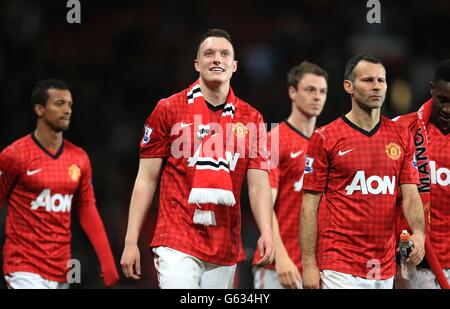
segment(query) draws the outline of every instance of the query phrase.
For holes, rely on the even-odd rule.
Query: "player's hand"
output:
[[[321,281],[320,272],[317,266],[318,265],[311,266],[307,266],[303,265],[302,283],[303,289],[319,289]]]
[[[301,279],[300,274],[297,267],[288,255],[284,255],[282,256],[277,256],[275,259],[275,267],[278,278],[282,286],[289,289],[294,289],[298,288],[298,283]]]
[[[424,245],[425,241],[425,237],[423,233],[422,232],[418,232],[411,235],[411,241],[413,242],[414,246],[407,260],[407,262],[417,265],[421,262],[424,257],[425,253]]]
[[[141,275],[140,258],[140,252],[137,244],[130,245],[125,245],[125,246],[120,263],[121,265],[122,271],[125,277],[129,279],[139,280]]]
[[[273,244],[272,235],[271,233],[263,233],[260,237],[257,242],[258,246],[259,254],[261,258],[260,259],[256,264],[258,266],[262,266],[267,265],[272,263],[274,259],[275,251]]]
[[[119,280],[119,275],[117,270],[115,266],[112,267],[112,268],[104,270],[102,270],[102,278],[103,282],[106,287],[113,287]]]

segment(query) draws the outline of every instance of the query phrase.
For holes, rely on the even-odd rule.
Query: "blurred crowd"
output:
[[[414,110],[428,98],[427,82],[432,78],[434,66],[441,60],[450,58],[450,42],[448,38],[450,2],[446,0],[381,1],[381,24],[368,24],[366,1],[336,1],[330,0],[266,2],[251,0],[231,0],[226,2],[169,0],[165,1],[81,1],[81,24],[69,24],[66,20],[66,1],[2,0],[0,6],[0,149],[33,130],[35,119],[29,97],[37,80],[53,77],[68,82],[74,98],[74,108],[71,126],[65,137],[83,147],[90,156],[98,205],[118,264],[122,252],[127,222],[129,201],[139,160],[139,144],[145,119],[159,100],[189,86],[197,77],[192,64],[200,37],[209,28],[219,27],[231,32],[239,64],[231,83],[236,94],[260,110],[267,123],[278,123],[287,117],[291,108],[286,89],[286,74],[291,67],[306,59],[322,66],[330,74],[328,98],[324,111],[317,121],[321,126],[350,110],[350,99],[345,95],[342,85],[345,62],[350,56],[361,53],[371,53],[381,58],[387,69],[389,89],[383,112],[388,117]],[[73,236],[73,256],[82,262],[82,283],[72,287],[93,288],[102,287],[95,255],[74,217]],[[156,201],[141,235],[143,278],[138,282],[121,281],[119,287],[156,288],[157,284],[152,257],[147,247],[152,234],[158,208]],[[258,235],[248,204],[243,202],[243,232],[247,258],[252,257]],[[248,261],[239,265],[235,287],[248,288],[252,286],[251,267]],[[1,210],[0,217],[0,241],[3,246],[6,208]]]

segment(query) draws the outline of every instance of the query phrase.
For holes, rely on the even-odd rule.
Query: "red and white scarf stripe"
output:
[[[189,204],[206,204],[208,203],[232,206],[236,204],[229,167],[229,163],[226,159],[225,151],[226,139],[230,132],[225,131],[232,126],[227,124],[232,124],[235,112],[235,97],[231,86],[227,99],[227,103],[224,107],[220,122],[220,132],[211,132],[209,111],[200,89],[198,81],[189,87],[187,94],[187,98],[192,117],[201,116],[201,122],[195,130],[194,138],[199,138],[202,142],[194,154],[195,164],[195,170],[193,182],[188,201]],[[217,147],[213,150],[205,148],[207,141],[209,145],[222,143],[221,147]]]

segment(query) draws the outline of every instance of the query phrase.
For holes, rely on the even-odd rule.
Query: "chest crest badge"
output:
[[[70,166],[68,170],[69,175],[74,182],[77,182],[79,179],[81,175],[81,171],[79,167],[76,165],[74,164]]]
[[[232,132],[238,137],[245,137],[248,133],[248,129],[243,123],[239,122],[233,124],[232,128]]]
[[[387,155],[390,159],[395,160],[399,159],[401,155],[401,148],[398,144],[391,142],[386,145],[386,151]]]

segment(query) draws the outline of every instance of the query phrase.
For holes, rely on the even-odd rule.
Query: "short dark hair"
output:
[[[439,81],[450,82],[450,59],[448,60],[447,60],[440,62],[436,68],[434,78],[434,82]]]
[[[376,57],[372,55],[368,54],[361,54],[352,57],[348,60],[345,68],[344,77],[345,80],[349,80],[353,81],[354,79],[354,69],[360,61],[365,61],[376,64],[381,64],[384,68],[384,66],[380,60]]]
[[[307,61],[303,61],[303,62],[295,66],[288,72],[287,77],[287,84],[288,90],[292,85],[292,87],[297,88],[298,82],[302,79],[305,74],[310,73],[319,76],[323,76],[328,82],[328,73],[323,69],[319,66],[313,63]]]
[[[232,42],[231,35],[226,31],[222,29],[218,28],[212,28],[214,29],[209,29],[203,36],[200,41],[198,45],[197,52],[197,56],[199,52],[201,44],[208,38],[211,37],[219,37],[224,38],[229,41],[233,48],[234,56],[235,59],[236,52]]]
[[[31,103],[34,108],[34,104],[39,104],[45,106],[49,96],[48,95],[48,89],[52,89],[69,90],[69,89],[68,85],[64,82],[60,80],[54,79],[45,79],[47,80],[42,80],[37,83],[32,92],[31,99]]]

